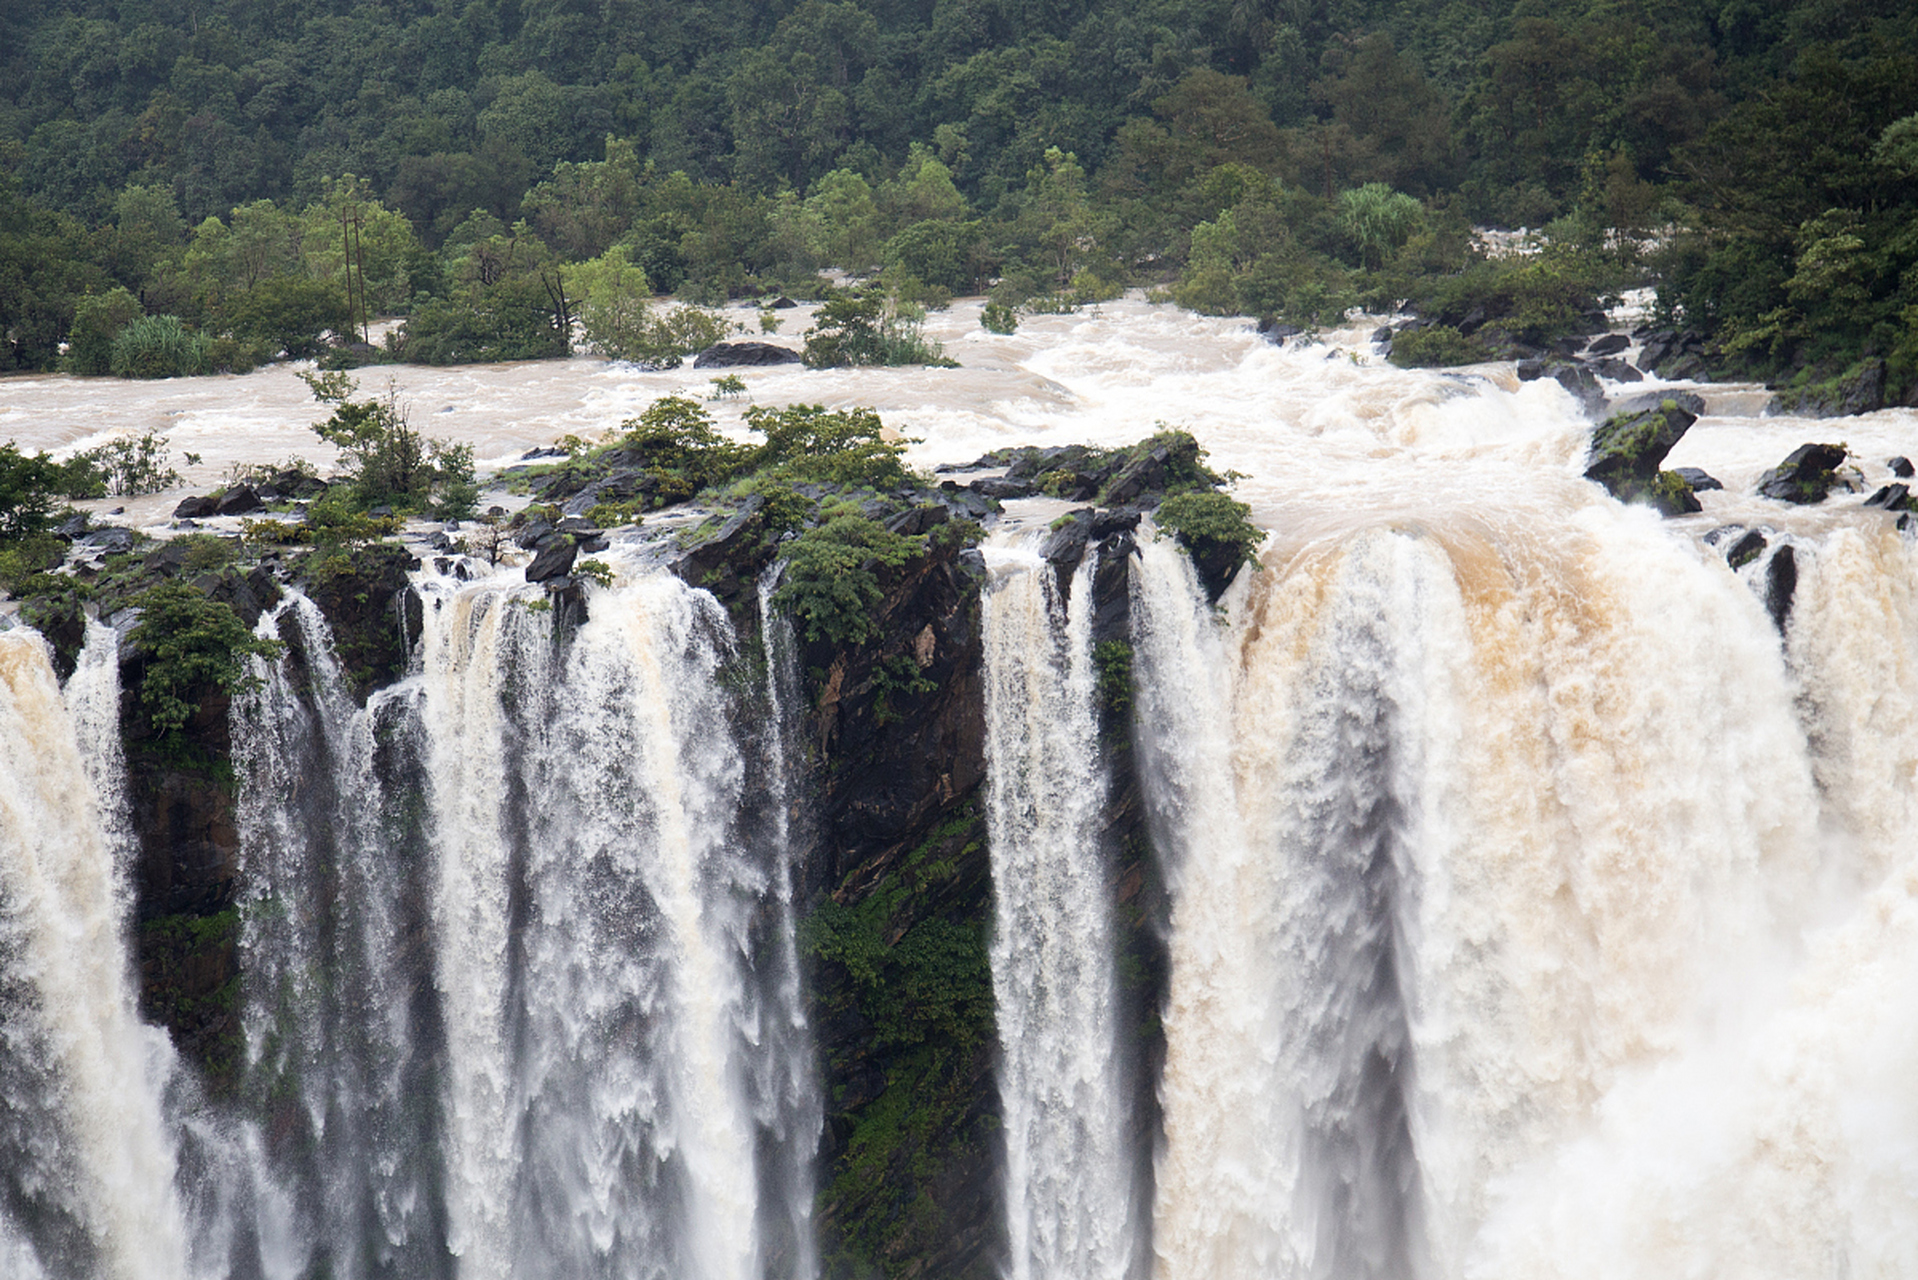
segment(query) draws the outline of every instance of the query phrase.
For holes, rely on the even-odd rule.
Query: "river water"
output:
[[[1000,1004],[1009,1276],[1437,1280],[1703,1276],[1892,1278],[1918,1269],[1918,543],[1862,501],[1918,443],[1918,413],[1899,409],[1834,423],[1760,417],[1761,390],[1701,386],[1709,410],[1668,459],[1724,481],[1682,520],[1620,506],[1579,477],[1590,424],[1555,383],[1519,384],[1508,366],[1408,373],[1376,358],[1360,325],[1281,350],[1235,323],[1129,300],[988,335],[967,303],[930,321],[959,370],[741,370],[751,397],[710,405],[730,430],[747,404],[873,405],[929,468],[1009,444],[1128,443],[1164,424],[1191,428],[1271,537],[1216,608],[1171,543],[1144,535],[1131,580],[1138,747],[1171,907],[1161,1133],[1150,1202],[1139,1200],[1119,1134],[1108,886],[1088,858],[1103,775],[1093,736],[1084,621],[1011,530],[987,548],[996,996]],[[807,1273],[804,1153],[815,1132],[792,969],[782,830],[769,832],[743,762],[779,759],[783,745],[698,731],[724,715],[710,678],[733,640],[703,598],[619,558],[618,609],[596,618],[559,672],[508,582],[421,576],[430,614],[418,674],[362,711],[339,699],[319,662],[304,701],[265,679],[243,808],[262,899],[355,881],[417,903],[415,922],[342,897],[322,927],[256,912],[254,1022],[283,1028],[252,1070],[287,1079],[319,1156],[263,1175],[273,1185],[347,1189],[376,1274],[419,1254],[460,1275],[648,1273],[725,1277]],[[230,1275],[160,1177],[182,1130],[160,1117],[166,1055],[132,1016],[124,978],[80,964],[76,928],[110,934],[126,905],[114,879],[114,804],[94,677],[56,689],[36,641],[0,637],[7,737],[38,748],[10,761],[0,902],[0,1094],[32,1122],[0,1131],[0,1147],[39,1170],[0,1187],[0,1266],[32,1276],[51,1250],[102,1276]],[[189,477],[203,491],[235,462],[325,457],[304,385],[283,370],[154,384],[30,377],[0,382],[0,437],[62,452],[153,428],[202,458]],[[708,394],[704,372],[649,373],[583,360],[391,374],[415,425],[500,466],[567,433],[593,437],[665,394]],[[1849,444],[1858,490],[1803,509],[1751,497],[1757,475],[1809,440]],[[374,753],[413,740],[412,882],[379,861]],[[1711,534],[1736,524],[1794,548],[1798,594],[1782,634],[1765,608],[1766,559],[1732,572]],[[418,978],[437,992],[432,1029],[369,976],[408,930],[431,935]],[[256,1228],[260,1274],[298,1274],[335,1220],[297,1202],[279,1255]],[[426,1030],[446,1045],[435,1120],[402,1106]],[[349,1017],[334,995],[298,991],[315,964],[365,974]],[[323,652],[320,622],[297,600],[266,624]],[[291,814],[266,782],[288,770],[317,781]],[[516,801],[534,787],[560,800],[532,831]],[[128,504],[131,519],[162,524],[178,493]],[[70,832],[64,879],[42,831]],[[46,769],[95,779],[79,802]],[[791,1223],[771,1250],[747,1221]],[[139,1140],[105,1145],[105,1116]]]

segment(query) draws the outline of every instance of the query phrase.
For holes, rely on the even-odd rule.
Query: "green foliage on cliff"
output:
[[[877,569],[896,568],[924,554],[925,538],[896,534],[853,510],[841,510],[786,544],[787,569],[774,596],[774,605],[791,615],[805,640],[842,645],[865,643],[879,633],[879,623],[873,613],[884,597]]]
[[[850,905],[824,900],[801,927],[801,942],[819,972],[815,998],[836,1016],[851,1012],[871,1027],[859,1050],[861,1075],[876,1067],[884,1080],[879,1092],[842,1109],[838,1099],[829,1101],[830,1122],[844,1136],[819,1191],[820,1212],[840,1235],[825,1242],[833,1275],[896,1270],[950,1245],[951,1222],[978,1209],[942,1202],[937,1192],[959,1168],[990,1168],[991,1120],[977,1106],[990,1089],[993,1005],[984,893],[984,821],[970,802],[952,812]]]
[[[1242,563],[1256,563],[1256,553],[1265,533],[1249,522],[1250,507],[1218,492],[1195,491],[1169,496],[1154,513],[1154,520],[1161,530],[1175,535],[1179,542],[1197,555],[1222,558],[1233,568]]]
[[[137,950],[141,960],[140,1011],[143,1018],[170,1030],[176,1045],[202,1071],[201,1079],[216,1098],[232,1095],[245,1060],[244,1033],[239,1011],[241,988],[237,950],[242,925],[238,910],[230,907],[210,915],[177,914],[158,917],[140,924]]]
[[[256,635],[243,623],[230,604],[210,598],[190,582],[168,581],[149,588],[132,601],[142,613],[129,638],[141,655],[143,668],[139,688],[140,700],[157,736],[171,736],[187,724],[208,692],[233,693],[249,683],[244,660],[249,656],[276,658],[283,645]]]

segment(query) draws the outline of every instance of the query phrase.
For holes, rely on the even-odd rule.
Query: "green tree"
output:
[[[394,385],[390,384],[384,398],[353,400],[358,383],[343,373],[300,374],[320,403],[333,406],[331,417],[312,426],[316,434],[338,448],[351,485],[352,506],[363,511],[382,504],[404,511],[426,511],[446,519],[469,516],[477,499],[471,448],[422,437],[411,425]]]
[[[176,733],[196,714],[208,694],[215,691],[231,694],[247,687],[246,657],[276,658],[283,650],[281,642],[254,635],[229,604],[210,598],[189,582],[171,581],[151,587],[132,601],[141,614],[128,639],[141,660],[139,699],[159,736]]]
[[[137,298],[124,288],[117,287],[105,293],[88,296],[77,301],[64,366],[68,371],[82,375],[103,375],[112,372],[112,348],[115,337],[129,322],[145,313]]]

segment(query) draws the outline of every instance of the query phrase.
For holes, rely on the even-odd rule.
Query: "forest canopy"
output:
[[[1721,368],[1768,376],[1875,354],[1906,384],[1918,380],[1918,21],[1913,3],[1537,0],[1175,0],[1018,5],[995,0],[660,4],[652,0],[399,0],[395,3],[21,0],[0,11],[0,368],[111,372],[111,340],[142,317],[175,318],[193,341],[145,320],[169,371],[233,368],[350,345],[379,314],[412,318],[388,359],[520,358],[573,350],[581,304],[597,289],[598,348],[671,353],[665,313],[613,295],[632,284],[706,303],[776,291],[823,296],[822,269],[877,275],[906,309],[992,288],[1000,312],[1071,307],[1143,283],[1200,310],[1321,322],[1354,305],[1386,308],[1490,280],[1468,232],[1473,225],[1547,228],[1559,273],[1590,295],[1657,282],[1667,319],[1702,333]]]

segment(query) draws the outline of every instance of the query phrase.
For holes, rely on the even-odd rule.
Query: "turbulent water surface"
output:
[[[1036,503],[986,548],[987,709],[1008,1277],[1341,1280],[1914,1276],[1918,1263],[1918,543],[1861,501],[1918,442],[1918,413],[1896,409],[1837,424],[1759,417],[1751,388],[1701,388],[1709,410],[1670,458],[1725,481],[1682,520],[1619,506],[1579,477],[1589,424],[1554,383],[1518,384],[1503,366],[1446,374],[1385,367],[1355,330],[1280,350],[1238,325],[1128,301],[990,336],[965,304],[933,322],[961,370],[743,371],[754,403],[874,404],[928,466],[1014,443],[1129,443],[1164,422],[1193,428],[1270,533],[1260,561],[1214,606],[1175,547],[1144,530],[1130,579],[1137,752],[1170,906],[1166,1050],[1150,1203],[1139,1203],[1115,1020],[1112,895],[1095,827],[1108,780],[1097,744],[1084,581],[1060,581],[1015,530],[1057,513]],[[785,1277],[811,1274],[809,1155],[819,1127],[793,935],[781,660],[747,693],[714,680],[737,641],[709,597],[624,561],[561,663],[525,587],[426,571],[417,673],[361,707],[347,695],[319,613],[296,595],[261,623],[291,647],[237,706],[244,868],[248,1114],[214,1115],[181,1085],[164,1041],[132,1013],[107,634],[62,692],[37,637],[0,634],[0,1163],[0,1274],[132,1277],[357,1275]],[[200,454],[203,484],[236,459],[317,457],[304,390],[287,371],[146,386],[48,377],[0,383],[0,436],[55,449],[153,427]],[[500,462],[567,432],[589,435],[702,378],[583,361],[395,373],[416,424]],[[1861,490],[1797,509],[1748,496],[1759,473],[1808,439],[1850,445]],[[1794,550],[1798,593],[1782,636],[1764,604],[1766,558],[1734,573],[1707,534],[1735,523]]]

